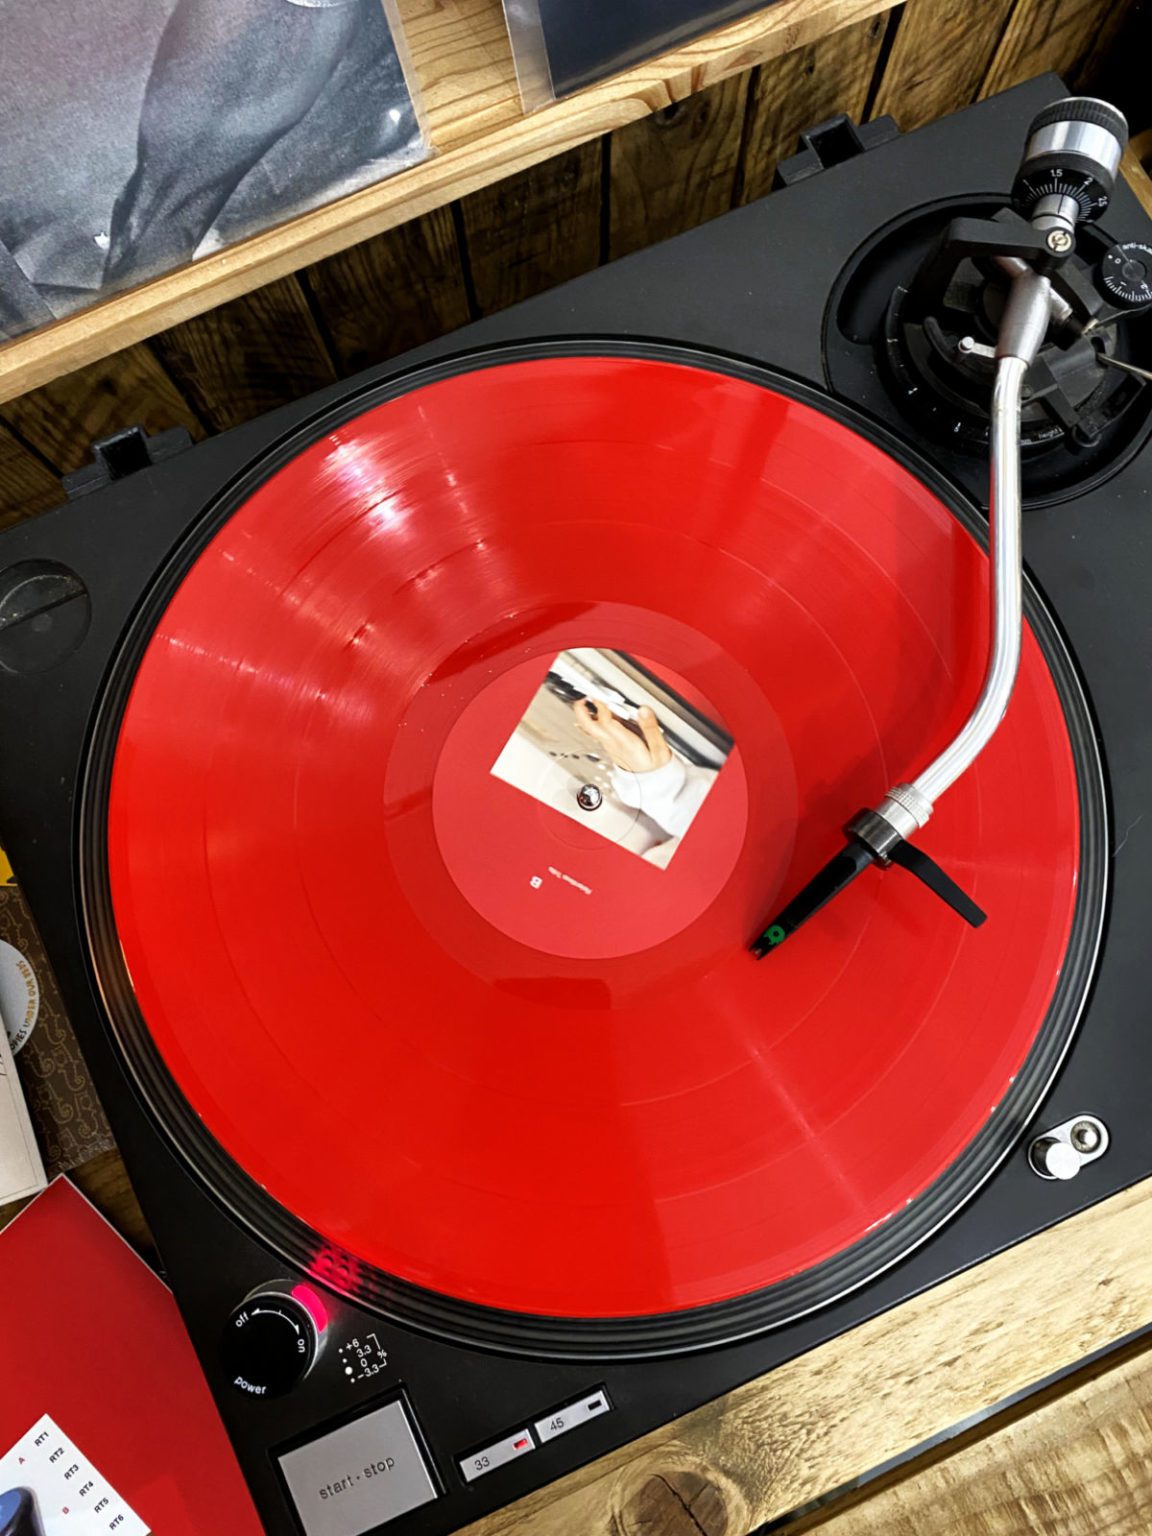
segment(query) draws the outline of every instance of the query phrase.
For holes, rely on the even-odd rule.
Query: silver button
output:
[[[1034,1167],[1041,1173],[1052,1179],[1063,1181],[1072,1179],[1079,1173],[1082,1159],[1070,1142],[1046,1136],[1035,1141],[1030,1150],[1030,1156]]]
[[[395,1401],[278,1458],[306,1536],[357,1536],[435,1499],[438,1494],[402,1402]]]
[[[541,1442],[546,1442],[575,1428],[592,1418],[609,1411],[611,1406],[606,1394],[601,1390],[569,1404],[540,1420],[532,1427]]]
[[[1028,1148],[1028,1159],[1033,1171],[1045,1180],[1069,1180],[1077,1176],[1084,1166],[1097,1160],[1107,1152],[1110,1142],[1107,1126],[1095,1115],[1081,1114],[1050,1129],[1033,1139]]]
[[[482,1450],[460,1459],[458,1464],[465,1481],[470,1482],[536,1449],[529,1431],[526,1427],[511,1434],[500,1441]]]

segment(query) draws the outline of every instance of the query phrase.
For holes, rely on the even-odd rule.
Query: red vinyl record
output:
[[[122,955],[151,1038],[185,1100],[227,1153],[286,1210],[371,1267],[461,1301],[564,1320],[675,1312],[749,1294],[817,1265],[884,1225],[950,1167],[994,1115],[1043,1026],[1068,946],[1081,854],[1076,770],[1058,690],[1032,632],[1006,721],[975,767],[946,795],[919,841],[989,914],[974,931],[905,873],[871,871],[763,963],[747,951],[761,924],[842,844],[844,820],[926,765],[963,722],[978,692],[988,648],[986,555],[958,517],[889,455],[827,414],[747,379],[667,360],[580,356],[508,362],[428,382],[335,427],[272,474],[213,534],[163,612],[140,661],[119,729],[108,807],[108,881]]]

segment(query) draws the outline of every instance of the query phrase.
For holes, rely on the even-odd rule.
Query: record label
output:
[[[593,958],[625,955],[672,938],[702,913],[722,890],[745,844],[747,789],[742,760],[717,718],[688,704],[689,684],[666,667],[655,671],[616,649],[581,647],[512,667],[477,692],[456,719],[445,742],[434,775],[432,805],[437,841],[446,867],[467,901],[503,933],[548,954]],[[697,656],[709,651],[702,636],[692,636]],[[630,615],[632,629],[658,626]],[[791,775],[790,759],[781,751],[785,779]]]

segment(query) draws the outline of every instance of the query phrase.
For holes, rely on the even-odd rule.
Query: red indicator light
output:
[[[517,1450],[522,1450],[528,1448],[529,1442],[527,1438],[521,1438],[514,1443],[514,1448]]]
[[[309,1286],[303,1283],[298,1283],[292,1288],[291,1295],[308,1312],[319,1332],[324,1332],[329,1320],[328,1311],[321,1297]]]

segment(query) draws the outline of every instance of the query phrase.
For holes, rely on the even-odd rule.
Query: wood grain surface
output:
[[[132,425],[140,425],[150,433],[177,425],[186,427],[196,440],[204,435],[202,422],[149,348],[139,345],[124,349],[113,357],[61,377],[33,393],[13,400],[0,408],[0,419],[61,472],[72,471],[89,460],[92,441]]]
[[[525,116],[521,109],[500,0],[402,0],[400,4],[436,154],[423,164],[41,329],[0,347],[0,400],[10,399],[132,342],[136,342],[419,215],[573,149],[715,83],[861,19],[890,9],[896,0],[784,0],[567,99]]]
[[[737,201],[743,204],[770,193],[777,163],[796,152],[800,132],[842,112],[862,122],[879,56],[891,17],[878,15],[849,26],[759,68],[751,84],[748,124]]]
[[[598,139],[568,150],[543,164],[533,166],[460,200],[459,211],[474,301],[480,314],[490,313],[532,296],[598,266],[601,258],[601,200],[602,144]]]
[[[730,210],[733,204],[747,114],[749,75],[728,79],[618,131],[610,138],[608,256],[613,258],[636,251]]]
[[[75,1170],[70,1176],[85,1195],[137,1250],[149,1258],[154,1257],[155,1252],[153,1240],[118,1151],[112,1150]]]
[[[1123,1350],[1044,1393],[933,1452],[924,1462],[904,1466],[846,1502],[835,1500],[826,1511],[784,1527],[781,1536],[946,1536],[1145,1536],[1152,1528],[1152,1350],[1146,1337],[1132,1350]]]
[[[981,84],[980,95],[982,99],[1049,70],[1059,73],[1075,88],[1082,66],[1105,49],[1117,33],[1130,7],[1115,2],[1102,4],[1098,0],[1018,0]]]
[[[464,278],[462,257],[451,209],[441,208],[309,267],[301,276],[317,307],[340,372],[345,374],[387,359],[463,325],[473,318]]]
[[[49,509],[61,500],[59,479],[48,464],[4,426],[0,424],[0,527]]]
[[[1130,144],[1123,157],[1121,163],[1121,172],[1146,212],[1152,217],[1152,180],[1146,167],[1140,160],[1138,150]]]
[[[700,1536],[701,1521],[676,1524],[673,1496],[694,1510],[708,1508],[707,1536],[740,1536],[769,1520],[776,1520],[1088,1355],[1152,1323],[1152,1184],[1149,1180],[952,1280],[467,1529],[473,1536]],[[917,1536],[935,1536],[930,1526]]]
[[[303,288],[295,277],[286,277],[168,330],[154,340],[152,349],[167,373],[206,425],[217,430],[224,430],[309,393],[336,379],[336,370]]]
[[[911,131],[975,100],[1017,0],[937,0],[931,5],[918,4],[908,7],[900,19],[893,45],[874,104],[874,115],[891,114],[903,131]]]

